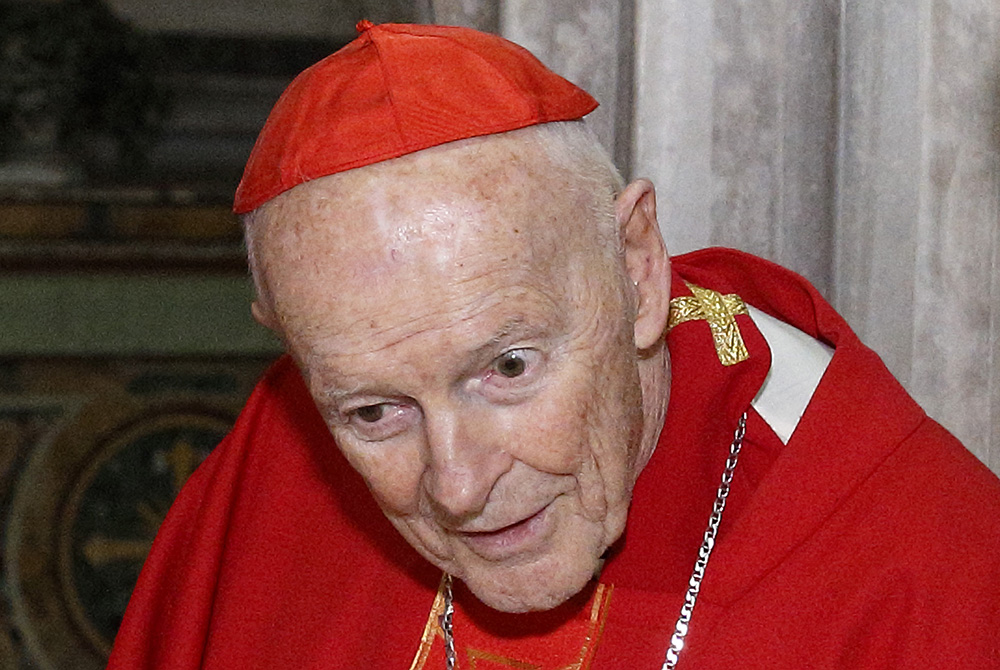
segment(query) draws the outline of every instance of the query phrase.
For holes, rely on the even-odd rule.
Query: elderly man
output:
[[[1000,483],[948,434],[927,418],[819,295],[803,279],[764,261],[723,249],[669,259],[660,236],[652,184],[642,179],[625,186],[580,119],[597,105],[510,42],[462,28],[363,24],[359,39],[299,76],[280,100],[260,136],[237,194],[258,293],[254,317],[280,335],[289,353],[263,379],[234,430],[188,484],[160,533],[117,641],[111,668],[795,668],[1000,667]]]

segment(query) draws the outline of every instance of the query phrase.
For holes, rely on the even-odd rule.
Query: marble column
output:
[[[712,245],[731,246],[767,257],[804,274],[823,291],[830,290],[836,129],[836,78],[838,3],[831,0],[636,0],[636,90],[633,174],[650,177],[658,187],[661,224],[673,254]]]
[[[545,2],[534,0],[504,0],[501,4],[500,23],[503,36],[527,48],[552,69],[590,92],[600,103],[600,108],[588,117],[592,127],[607,149],[613,153],[617,165],[626,173],[630,164],[632,108],[632,0],[549,0]]]
[[[500,0],[422,0],[428,6],[432,14],[427,21],[440,24],[465,26],[488,32],[498,33],[500,29]]]
[[[864,340],[873,346],[929,413],[955,433],[995,471],[1000,471],[1000,100],[1000,5],[990,0],[890,0],[880,3],[848,2],[845,7],[842,64],[842,114],[835,277],[836,303]]]

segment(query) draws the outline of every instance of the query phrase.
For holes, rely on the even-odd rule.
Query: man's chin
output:
[[[564,565],[552,570],[546,570],[536,565],[532,569],[518,568],[490,571],[486,574],[463,575],[462,580],[472,593],[482,602],[493,609],[503,612],[514,613],[549,610],[557,607],[584,589],[593,576],[595,570],[590,566],[580,566],[573,571]]]

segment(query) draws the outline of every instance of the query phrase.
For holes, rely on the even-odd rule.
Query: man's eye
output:
[[[489,401],[504,404],[519,402],[530,395],[544,376],[545,368],[545,356],[537,349],[524,347],[510,350],[501,354],[495,358],[481,376],[477,377],[477,388]]]
[[[495,371],[501,375],[508,378],[514,378],[524,374],[527,366],[527,362],[524,353],[519,350],[506,352],[495,361],[494,366]]]
[[[386,410],[385,404],[376,404],[374,405],[363,406],[354,410],[354,415],[363,422],[370,423],[375,423],[379,421],[385,416]]]
[[[391,438],[408,430],[419,417],[419,413],[411,404],[404,402],[383,402],[360,406],[345,411],[339,415],[346,419],[346,425],[353,429],[355,435],[364,441],[379,441]]]

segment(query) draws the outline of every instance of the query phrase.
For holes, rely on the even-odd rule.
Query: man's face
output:
[[[440,148],[304,184],[274,202],[258,241],[258,266],[265,299],[340,449],[365,480],[385,514],[411,544],[429,560],[464,581],[488,606],[507,611],[551,608],[580,590],[594,574],[603,551],[622,534],[633,481],[644,419],[630,312],[614,261],[601,251],[585,204],[569,194],[528,146],[510,139],[490,138]]]

